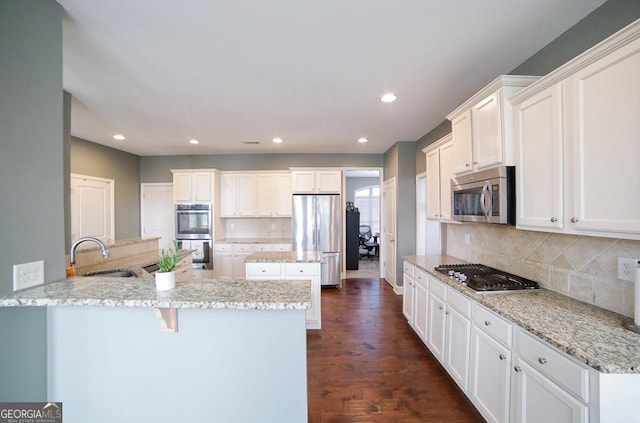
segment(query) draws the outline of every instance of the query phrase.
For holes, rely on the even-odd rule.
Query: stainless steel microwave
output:
[[[452,191],[452,219],[456,221],[515,225],[515,205],[516,201],[515,194],[515,168],[511,166],[503,166],[461,176],[451,179]]]

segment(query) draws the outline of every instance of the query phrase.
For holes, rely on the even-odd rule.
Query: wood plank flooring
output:
[[[390,423],[437,422],[480,422],[484,421],[410,328],[402,314],[402,296],[397,296],[384,280],[375,279],[345,279],[342,289],[326,289],[322,291],[322,330],[307,332],[309,423],[322,423],[383,422]]]

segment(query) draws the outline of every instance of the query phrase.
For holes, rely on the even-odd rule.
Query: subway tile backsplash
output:
[[[634,290],[632,282],[619,280],[617,276],[617,257],[622,256],[640,258],[640,241],[568,235],[520,230],[511,227],[496,225],[462,224],[446,224],[447,246],[446,254],[471,262],[479,262],[512,273],[535,280],[546,288],[618,313],[633,317]],[[470,235],[470,244],[465,246],[465,233]]]

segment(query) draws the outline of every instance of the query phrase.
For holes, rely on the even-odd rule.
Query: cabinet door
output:
[[[237,175],[233,174],[221,174],[220,179],[220,191],[221,196],[220,205],[220,213],[221,217],[235,217],[237,214]]]
[[[428,326],[428,347],[437,359],[442,362],[444,358],[445,338],[445,328],[446,322],[445,315],[446,307],[445,302],[433,295],[429,295],[429,302],[428,311],[429,315]]]
[[[303,171],[292,171],[291,175],[292,179],[292,186],[293,192],[298,193],[311,193],[315,192],[315,172],[310,170],[305,170]]]
[[[243,279],[246,277],[246,273],[245,258],[249,256],[253,252],[249,251],[247,252],[234,252],[232,262],[232,271],[234,279]]]
[[[426,154],[427,200],[426,208],[427,210],[427,218],[438,220],[440,219],[440,211],[441,207],[440,200],[440,149],[436,149]]]
[[[211,202],[212,200],[212,183],[211,185],[212,176],[210,172],[197,172],[192,174],[192,193],[194,201]]]
[[[298,280],[303,279],[311,280],[311,307],[306,310],[306,325],[307,329],[321,329],[321,289],[320,285],[321,271],[321,263],[284,263],[284,279]]]
[[[514,107],[515,119],[515,135],[518,148],[517,183],[517,226],[525,228],[543,228],[562,229],[564,220],[563,211],[563,180],[563,130],[562,107],[562,84],[560,83],[537,94]]]
[[[426,274],[417,270],[414,282],[413,309],[413,328],[420,338],[426,343],[428,330],[428,301],[429,296],[428,287],[428,278]]]
[[[511,351],[479,328],[474,325],[471,336],[472,341],[471,350],[471,356],[469,397],[488,422],[496,423],[509,421],[511,366]],[[559,421],[551,419],[546,421]]]
[[[264,175],[257,175],[257,215],[261,217],[270,217],[275,215],[275,204],[276,200],[275,195],[275,175],[268,174]]]
[[[573,210],[567,212],[575,229],[582,230],[618,232],[640,234],[640,180],[640,167],[638,163],[640,156],[640,122],[637,115],[640,108],[640,39],[627,45],[586,67],[570,78],[573,150],[571,156],[573,160]]]
[[[413,326],[413,311],[414,303],[413,299],[414,295],[414,279],[405,273],[403,275],[403,284],[404,288],[403,293],[403,314],[406,318],[409,324]]]
[[[582,403],[535,370],[525,362],[517,357],[514,367],[514,379],[513,416],[512,421],[520,423],[555,422],[588,423],[588,408]]]
[[[257,175],[253,174],[239,174],[237,177],[237,189],[236,193],[237,209],[237,215],[240,217],[253,217],[257,216]]]
[[[473,159],[472,164],[475,169],[482,169],[502,163],[503,159],[503,142],[501,101],[502,91],[501,89],[496,92],[482,101],[472,108],[472,140],[473,150],[472,155]]]
[[[215,273],[216,278],[233,278],[233,252],[216,252],[215,255],[214,267]]]
[[[471,321],[452,308],[447,306],[446,315],[446,343],[444,364],[449,373],[459,386],[466,393],[468,389],[470,354]]]
[[[317,171],[315,177],[315,184],[316,192],[321,193],[335,193],[339,194],[341,191],[341,171],[333,171]]]
[[[451,142],[444,145],[439,149],[440,154],[440,202],[440,218],[443,220],[452,220],[452,205],[451,184],[451,180],[454,176],[454,152],[453,143]]]
[[[470,110],[452,120],[452,128],[454,155],[454,173],[459,174],[466,173],[472,171],[472,135],[471,112]]]
[[[275,192],[275,204],[274,206],[275,216],[282,217],[290,217],[292,213],[292,188],[291,175],[287,172],[282,174],[276,174],[274,178]]]
[[[188,202],[192,201],[192,179],[190,173],[174,173],[173,176],[174,198],[174,202]]]

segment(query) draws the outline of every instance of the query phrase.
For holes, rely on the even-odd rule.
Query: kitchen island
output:
[[[47,390],[49,399],[64,402],[64,422],[216,421],[235,422],[272,421],[307,422],[305,311],[311,303],[309,282],[304,280],[269,281],[219,280],[194,280],[176,283],[174,290],[157,292],[152,278],[121,278],[76,277],[16,292],[0,298],[0,318],[5,307],[47,306]]]

